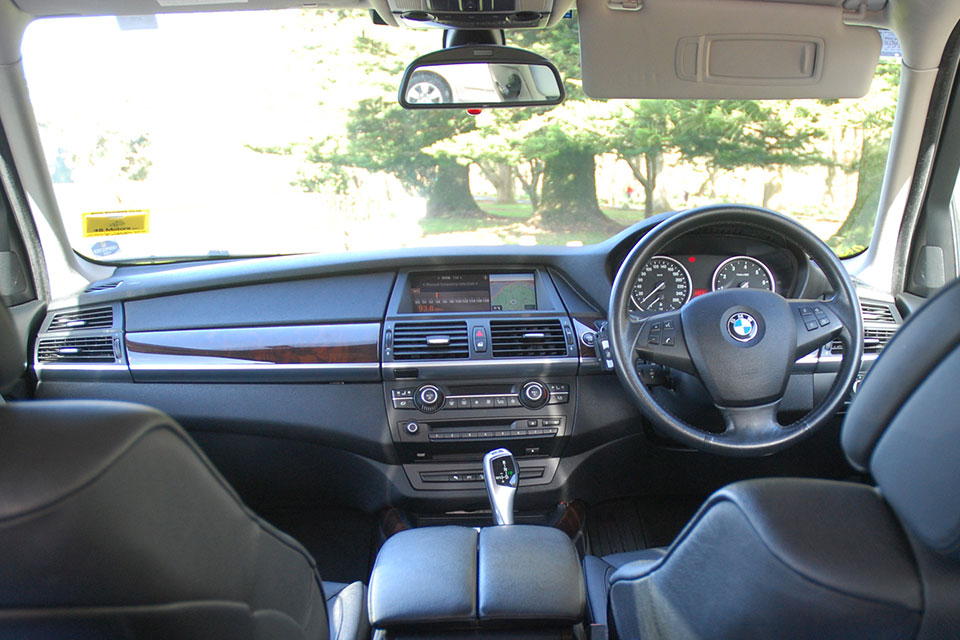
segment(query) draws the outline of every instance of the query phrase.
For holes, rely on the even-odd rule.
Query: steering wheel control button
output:
[[[660,345],[660,333],[651,331],[648,340],[648,344],[655,345]]]
[[[520,390],[520,402],[526,407],[530,409],[537,409],[547,404],[550,395],[546,386],[542,383],[538,381],[531,381],[523,384]]]
[[[662,346],[668,347],[675,346],[676,342],[675,343],[675,338],[672,333],[668,334],[665,333],[663,337],[661,342]]]
[[[414,403],[419,410],[426,413],[432,413],[437,411],[443,406],[444,398],[442,393],[438,387],[434,385],[422,385],[416,392],[414,396]]]
[[[734,313],[727,321],[727,328],[731,337],[739,342],[746,343],[755,339],[759,333],[759,326],[755,318],[750,314],[743,312]]]
[[[820,325],[817,320],[813,319],[805,320],[804,321],[804,325],[807,331],[813,331],[818,329]]]

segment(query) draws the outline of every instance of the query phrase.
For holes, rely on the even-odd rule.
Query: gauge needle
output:
[[[665,283],[661,282],[659,285],[644,298],[642,299],[640,304],[642,305],[652,296],[660,290],[665,287]]]

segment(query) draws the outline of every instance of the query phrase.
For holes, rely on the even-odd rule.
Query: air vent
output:
[[[567,352],[563,329],[559,320],[515,320],[494,320],[490,322],[492,351],[494,357],[532,357],[565,356]]]
[[[875,323],[896,324],[896,320],[890,307],[884,304],[876,303],[861,302],[861,308],[863,321],[869,323]]]
[[[878,354],[883,349],[893,336],[896,330],[892,329],[879,329],[867,328],[864,332],[864,354]],[[843,346],[839,339],[836,339],[831,343],[830,350],[831,355],[843,355]]]
[[[393,346],[394,350],[394,360],[427,360],[469,358],[469,350],[467,326],[465,322],[441,322],[411,322],[397,323],[394,328]]]
[[[85,289],[85,293],[91,293],[101,291],[114,289],[120,286],[123,282],[122,280],[120,281],[108,281],[93,283]]]
[[[97,308],[58,313],[54,315],[47,330],[49,332],[73,330],[104,328],[111,328],[113,324],[113,309],[109,307]]]
[[[76,362],[88,363],[99,362],[116,363],[116,358],[114,350],[114,340],[112,336],[92,336],[90,337],[72,337],[40,340],[37,352],[38,362],[55,362],[59,363]]]

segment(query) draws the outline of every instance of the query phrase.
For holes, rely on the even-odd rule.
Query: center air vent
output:
[[[864,331],[864,354],[877,354],[881,351],[894,335],[895,329],[882,329],[866,328]],[[842,355],[844,351],[843,346],[839,339],[835,339],[830,346],[830,353],[833,355]]]
[[[876,303],[861,302],[861,308],[863,321],[869,323],[873,323],[896,324],[896,320],[890,307],[884,304]]]
[[[85,309],[66,312],[56,313],[47,328],[48,332],[102,328],[111,328],[113,324],[113,309],[109,307],[101,307],[99,308]]]
[[[467,326],[465,322],[438,321],[436,322],[409,322],[397,323],[394,328],[393,348],[394,360],[426,360],[468,358],[469,352]]]
[[[88,363],[101,362],[112,363],[116,362],[114,347],[114,338],[110,336],[93,336],[89,337],[72,337],[40,340],[37,351],[37,358],[39,362],[50,362],[65,363],[69,362]]]
[[[563,329],[559,320],[491,320],[490,325],[493,357],[530,357],[565,356],[567,352]]]

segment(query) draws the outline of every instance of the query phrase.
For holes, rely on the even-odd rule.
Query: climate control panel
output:
[[[519,458],[552,458],[558,456],[567,436],[571,435],[576,408],[576,376],[543,376],[508,380],[491,378],[468,381],[458,380],[388,381],[383,384],[390,432],[404,463],[431,462],[472,462],[492,447],[506,446]]]
[[[567,404],[570,399],[570,383],[548,383],[536,379],[507,385],[459,386],[451,386],[429,383],[417,387],[399,386],[390,390],[391,407],[396,410],[407,410],[430,414],[436,413],[441,410],[472,410],[522,408],[536,410],[548,405],[558,405]]]

